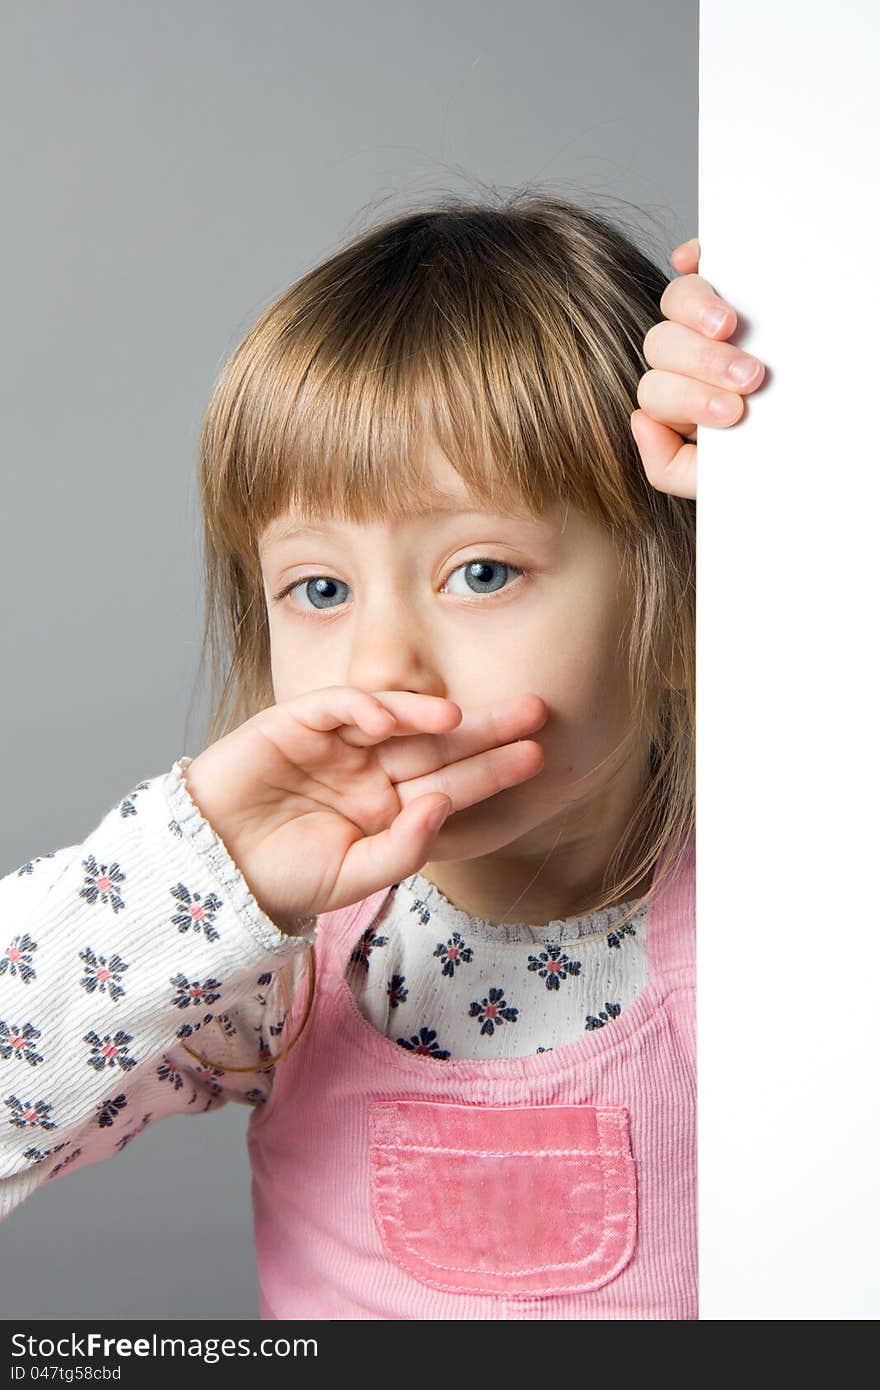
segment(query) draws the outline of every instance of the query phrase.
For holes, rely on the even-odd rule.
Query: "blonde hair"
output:
[[[617,545],[634,598],[630,629],[622,634],[637,730],[651,748],[648,782],[606,870],[601,896],[584,913],[621,901],[665,858],[665,872],[620,920],[627,922],[677,868],[695,826],[695,502],[660,493],[648,482],[629,425],[640,377],[647,369],[642,346],[669,279],[613,220],[562,196],[528,190],[473,199],[448,194],[365,230],[301,277],[264,311],[222,368],[206,409],[200,440],[200,494],[203,514],[205,621],[197,686],[211,657],[211,714],[207,745],[273,703],[269,630],[257,543],[267,526],[292,506],[305,519],[331,515],[352,523],[374,522],[418,508],[421,488],[414,463],[431,434],[472,493],[487,503],[512,497],[534,516],[559,499],[601,523]],[[299,1038],[311,1005],[315,967],[312,957],[308,1009],[284,1053],[248,1071],[270,1070]],[[284,979],[285,1014],[290,1006],[290,979]]]

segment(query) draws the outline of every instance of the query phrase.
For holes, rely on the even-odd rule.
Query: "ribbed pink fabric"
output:
[[[693,837],[678,871],[653,900],[646,923],[650,982],[622,1014],[570,1044],[522,1058],[442,1061],[409,1051],[381,1033],[360,1013],[344,978],[350,953],[390,890],[319,918],[314,1009],[297,1044],[277,1068],[269,1101],[252,1116],[248,1134],[262,1319],[697,1319],[695,968],[695,858]],[[285,1036],[299,1015],[300,997],[286,1023]]]

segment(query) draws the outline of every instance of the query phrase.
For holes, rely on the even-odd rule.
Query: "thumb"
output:
[[[453,809],[453,800],[445,794],[427,793],[407,804],[384,831],[355,841],[348,850],[337,886],[340,899],[346,903],[356,901],[417,872],[428,860],[435,837]]]

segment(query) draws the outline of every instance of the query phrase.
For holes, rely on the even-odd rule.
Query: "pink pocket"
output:
[[[629,1262],[635,1246],[637,1202],[635,1166],[630,1145],[628,1113],[623,1107],[590,1105],[488,1106],[402,1099],[370,1102],[370,1161],[373,1216],[387,1252],[394,1261],[421,1282],[447,1291],[537,1295],[594,1290],[612,1280]]]

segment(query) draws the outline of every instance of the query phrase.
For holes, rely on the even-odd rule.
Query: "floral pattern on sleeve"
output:
[[[168,774],[141,782],[109,812],[83,844],[38,856],[0,881],[0,1001],[0,1219],[42,1183],[120,1152],[149,1126],[168,1114],[200,1112],[232,1101],[256,1107],[266,1102],[273,1069],[249,1070],[274,1056],[283,1026],[275,986],[279,967],[301,947],[261,916],[234,864],[177,782],[175,803],[183,813],[169,815]],[[208,1067],[185,1052],[182,1039],[198,1032]]]

